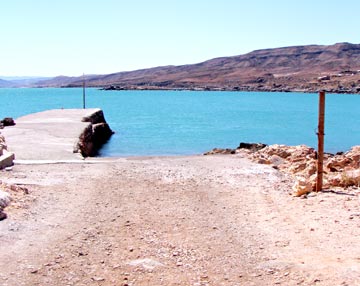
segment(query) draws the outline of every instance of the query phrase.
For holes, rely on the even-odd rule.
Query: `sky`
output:
[[[240,55],[259,49],[311,44],[328,45],[340,42],[360,43],[360,1],[356,0],[194,0],[13,0],[0,0],[0,76],[78,76],[83,74],[105,74],[168,65],[192,64],[218,57]]]

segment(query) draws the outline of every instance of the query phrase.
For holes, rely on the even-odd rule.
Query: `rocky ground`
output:
[[[292,178],[269,165],[262,165],[251,162],[244,154],[227,155],[161,158],[139,158],[119,159],[115,161],[99,160],[94,163],[68,163],[45,165],[15,165],[11,171],[1,171],[2,189],[6,188],[15,199],[6,210],[8,218],[0,222],[0,286],[33,285],[218,285],[360,285],[360,250],[358,244],[360,236],[360,210],[358,189],[330,190],[300,198],[292,196]]]
[[[309,147],[305,145],[292,146],[280,145],[276,144],[272,145],[268,145],[260,143],[242,143],[235,149],[226,149],[216,148],[203,155],[232,154],[241,154],[246,157],[257,163],[268,165],[289,175],[294,182],[293,189],[296,196],[306,195],[311,192],[316,190],[317,170],[317,153],[314,148]],[[360,187],[360,146],[353,146],[348,152],[340,152],[336,154],[325,153],[323,166],[324,170],[323,175],[323,185],[325,189],[337,189],[341,191],[345,188],[356,188]]]

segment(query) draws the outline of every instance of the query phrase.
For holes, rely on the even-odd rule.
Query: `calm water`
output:
[[[239,92],[201,92],[179,91],[102,91],[95,89],[87,89],[87,107],[98,107],[104,110],[106,119],[116,133],[101,152],[101,156],[158,155],[198,154],[216,147],[227,148],[236,148],[240,142],[261,142],[269,144],[277,143],[291,145],[305,144],[316,148],[317,138],[315,134],[317,124],[318,94]],[[82,108],[82,89],[0,89],[0,118],[7,116],[16,118],[30,113],[57,108]],[[347,151],[351,146],[360,145],[360,118],[359,113],[360,95],[344,95],[328,94],[326,99],[325,148],[327,152]]]

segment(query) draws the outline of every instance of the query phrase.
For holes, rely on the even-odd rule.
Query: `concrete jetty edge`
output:
[[[96,108],[92,109],[61,109],[49,110],[24,116],[15,120],[16,125],[0,130],[5,137],[8,151],[14,153],[17,160],[77,160],[89,157],[96,156],[103,144],[107,142],[114,132],[110,128],[101,109]]]
[[[78,142],[75,146],[74,153],[80,152],[83,157],[89,157],[96,156],[102,145],[106,143],[114,133],[110,128],[106,121],[102,110],[98,109],[92,113],[82,118],[82,122],[88,122],[88,125],[79,136]]]

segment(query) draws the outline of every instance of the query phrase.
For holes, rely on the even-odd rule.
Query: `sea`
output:
[[[318,94],[302,93],[200,91],[106,91],[89,87],[86,91],[86,108],[101,108],[108,123],[115,133],[109,141],[100,151],[100,156],[109,157],[140,156],[188,155],[201,154],[214,148],[236,148],[240,142],[259,142],[268,144],[305,145],[316,148],[317,144],[318,106]],[[0,118],[9,117],[17,118],[25,115],[50,109],[83,108],[82,88],[1,88],[0,93]],[[325,151],[331,153],[348,150],[355,145],[360,145],[360,95],[344,94],[326,94],[325,126]]]

